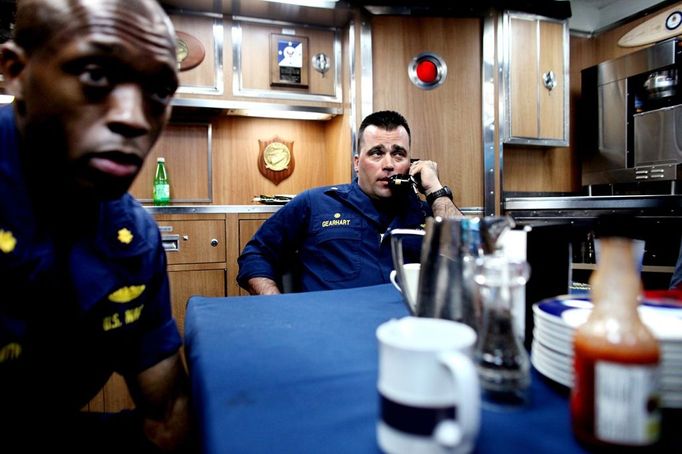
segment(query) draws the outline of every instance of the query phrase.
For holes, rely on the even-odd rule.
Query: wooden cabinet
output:
[[[179,77],[180,85],[175,96],[181,98],[190,98],[203,95],[222,97],[224,93],[223,52],[224,26],[222,19],[193,15],[171,14],[170,17],[175,27],[178,41],[179,56]]]
[[[176,107],[202,108],[225,112],[229,115],[261,115],[267,117],[277,114],[258,112],[271,110],[285,104],[290,111],[310,111],[310,106],[323,108],[325,112],[334,115],[342,112],[342,49],[340,28],[308,24],[304,26],[261,18],[251,19],[244,15],[222,18],[177,11],[170,14],[178,38],[179,78],[180,83],[173,102]],[[303,59],[300,63],[300,81],[284,81],[275,76],[280,68],[277,62],[278,35],[284,43],[299,39],[303,47]]]
[[[258,214],[260,215],[250,216],[244,218],[240,218],[238,222],[239,242],[239,251],[241,252],[249,241],[260,227],[265,221],[269,215]],[[246,295],[250,294],[245,290],[239,287],[239,295]]]
[[[504,143],[533,145],[568,146],[568,107],[569,83],[568,79],[569,41],[567,21],[560,21],[533,15],[506,12],[503,16],[502,35],[504,44],[503,49],[503,95],[505,100]]]
[[[233,37],[237,37],[233,44],[235,48],[233,67],[236,74],[233,92],[234,97],[247,97],[256,99],[269,98],[278,102],[288,104],[287,100],[296,101],[324,102],[327,106],[338,105],[341,101],[341,53],[340,30],[310,26],[298,27],[260,20],[256,21],[241,18],[232,24]],[[300,86],[296,84],[282,85],[276,82],[280,79],[274,76],[280,71],[277,62],[277,37],[286,42],[288,40],[301,42],[307,57],[302,61]],[[327,67],[324,72],[316,71],[311,63],[315,56],[323,57]]]
[[[166,252],[171,291],[171,302],[174,316],[181,332],[183,334],[185,306],[189,297],[193,295],[226,296],[226,226],[224,213],[215,215],[158,215],[157,220]]]

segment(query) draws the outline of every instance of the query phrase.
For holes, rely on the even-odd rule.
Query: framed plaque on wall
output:
[[[271,54],[270,72],[271,76],[271,86],[278,86],[308,88],[309,67],[308,56],[308,38],[303,36],[274,34],[271,34],[270,50]]]

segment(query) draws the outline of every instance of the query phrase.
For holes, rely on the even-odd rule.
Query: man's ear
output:
[[[356,153],[353,158],[354,160],[354,171],[357,172],[358,170],[359,157]]]
[[[8,94],[14,95],[17,98],[22,98],[22,81],[19,76],[26,67],[27,60],[25,51],[10,40],[0,46],[0,66],[5,82],[5,88]]]

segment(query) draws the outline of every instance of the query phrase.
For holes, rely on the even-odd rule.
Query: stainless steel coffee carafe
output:
[[[405,278],[402,239],[408,235],[423,235],[418,288],[415,301],[409,292],[403,292],[403,297],[411,313],[416,316],[448,319],[465,323],[478,331],[481,314],[481,305],[478,299],[474,279],[476,259],[483,255],[493,253],[497,248],[497,241],[501,234],[515,225],[511,217],[500,217],[470,218],[463,217],[445,218],[427,218],[424,230],[398,229],[391,231],[391,242],[394,266],[400,282],[405,282]]]

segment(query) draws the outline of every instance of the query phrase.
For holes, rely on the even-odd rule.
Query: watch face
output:
[[[682,12],[678,11],[675,11],[669,15],[666,19],[665,25],[668,30],[674,30],[679,27],[682,22]]]

